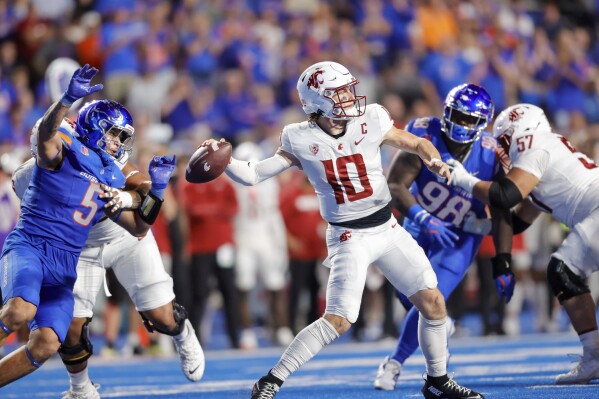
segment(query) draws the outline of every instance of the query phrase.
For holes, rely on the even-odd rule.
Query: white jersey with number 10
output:
[[[327,221],[336,223],[363,218],[381,209],[392,200],[382,168],[380,147],[383,136],[392,128],[393,122],[385,108],[377,104],[371,104],[366,107],[365,115],[353,119],[348,122],[345,134],[338,138],[328,135],[314,123],[306,122],[287,125],[281,133],[281,149],[293,155],[300,161],[302,169],[315,189],[319,199],[321,216]]]

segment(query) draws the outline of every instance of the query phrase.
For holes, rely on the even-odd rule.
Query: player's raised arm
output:
[[[257,184],[280,173],[294,165],[299,163],[292,155],[279,149],[272,157],[257,162],[251,161],[240,161],[232,157],[229,164],[224,172],[233,180],[241,184],[248,186]],[[208,139],[201,146],[209,146],[217,141],[213,139]]]
[[[64,94],[60,100],[51,105],[43,117],[40,124],[37,137],[38,157],[37,161],[39,166],[46,169],[56,169],[60,164],[62,160],[62,139],[57,133],[61,123],[73,103],[79,99],[102,89],[103,85],[99,84],[94,86],[90,86],[91,81],[98,71],[96,68],[90,67],[87,64],[75,71]]]
[[[445,178],[450,178],[450,174],[448,166],[441,160],[441,156],[439,152],[429,140],[422,138],[420,138],[407,131],[393,127],[384,136],[381,143],[389,145],[417,155],[421,158],[426,167],[433,172]]]

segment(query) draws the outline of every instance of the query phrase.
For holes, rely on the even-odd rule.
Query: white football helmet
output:
[[[536,131],[551,131],[551,127],[544,112],[540,107],[530,104],[521,103],[508,107],[499,114],[494,124],[493,130],[493,134],[496,139],[507,136],[511,138],[513,134],[526,131],[530,131],[534,133]]]
[[[45,81],[49,96],[53,102],[59,101],[67,87],[73,74],[81,66],[74,60],[66,57],[62,57],[54,60],[49,64],[45,72]]]
[[[551,127],[543,111],[540,107],[530,104],[522,103],[508,107],[499,114],[493,126],[493,135],[496,139],[498,144],[497,154],[505,172],[511,168],[511,161],[509,157],[510,148],[512,140],[512,136],[517,133],[528,131],[532,133],[536,131],[552,131]]]
[[[358,80],[351,74],[347,68],[338,63],[330,61],[324,61],[312,65],[303,72],[297,82],[297,88],[304,112],[309,115],[315,113],[319,114],[331,119],[344,120],[354,117],[358,117],[364,115],[366,104],[366,96],[356,96],[356,87]]]

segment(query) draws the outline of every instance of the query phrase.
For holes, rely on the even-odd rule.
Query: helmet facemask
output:
[[[123,127],[115,125],[111,125],[107,130],[105,130],[101,138],[97,143],[98,147],[106,152],[113,157],[118,158],[122,155],[123,151],[131,151],[134,143],[134,128],[129,125]],[[118,147],[115,151],[111,147],[111,143],[117,140]]]
[[[448,94],[445,100],[444,115],[441,124],[443,131],[449,139],[457,143],[466,144],[474,142],[481,134],[493,117],[494,109],[492,101],[489,95],[483,87],[473,84],[463,84],[452,89]]]
[[[488,123],[487,117],[479,114],[467,113],[449,106],[445,108],[444,124],[445,132],[451,140],[461,143],[470,143],[476,140]]]
[[[359,82],[356,80],[343,86],[335,88],[325,88],[322,93],[323,96],[333,102],[333,106],[330,115],[325,114],[326,117],[337,120],[347,120],[354,117],[362,116],[365,112],[366,100],[366,96],[358,96],[356,92],[356,86]]]
[[[79,112],[76,125],[76,129],[79,134],[81,139],[89,148],[102,150],[109,155],[118,159],[126,152],[132,149],[134,138],[134,131],[132,118],[128,111],[120,104],[111,100],[98,100],[85,104]]]

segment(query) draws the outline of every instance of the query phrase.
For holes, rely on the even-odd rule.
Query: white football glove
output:
[[[111,213],[115,213],[121,209],[128,209],[132,208],[133,204],[133,197],[129,192],[107,186],[102,184],[101,187],[104,191],[104,193],[100,194],[99,198],[108,200],[107,201],[104,207],[109,209]]]
[[[464,222],[462,228],[463,231],[468,233],[482,235],[486,235],[490,233],[492,228],[492,223],[491,219],[485,218],[478,218],[473,211],[469,211],[464,218]]]
[[[474,176],[469,173],[460,162],[454,159],[451,159],[447,161],[451,171],[451,177],[448,182],[448,185],[460,187],[472,195],[473,187],[481,180]]]

